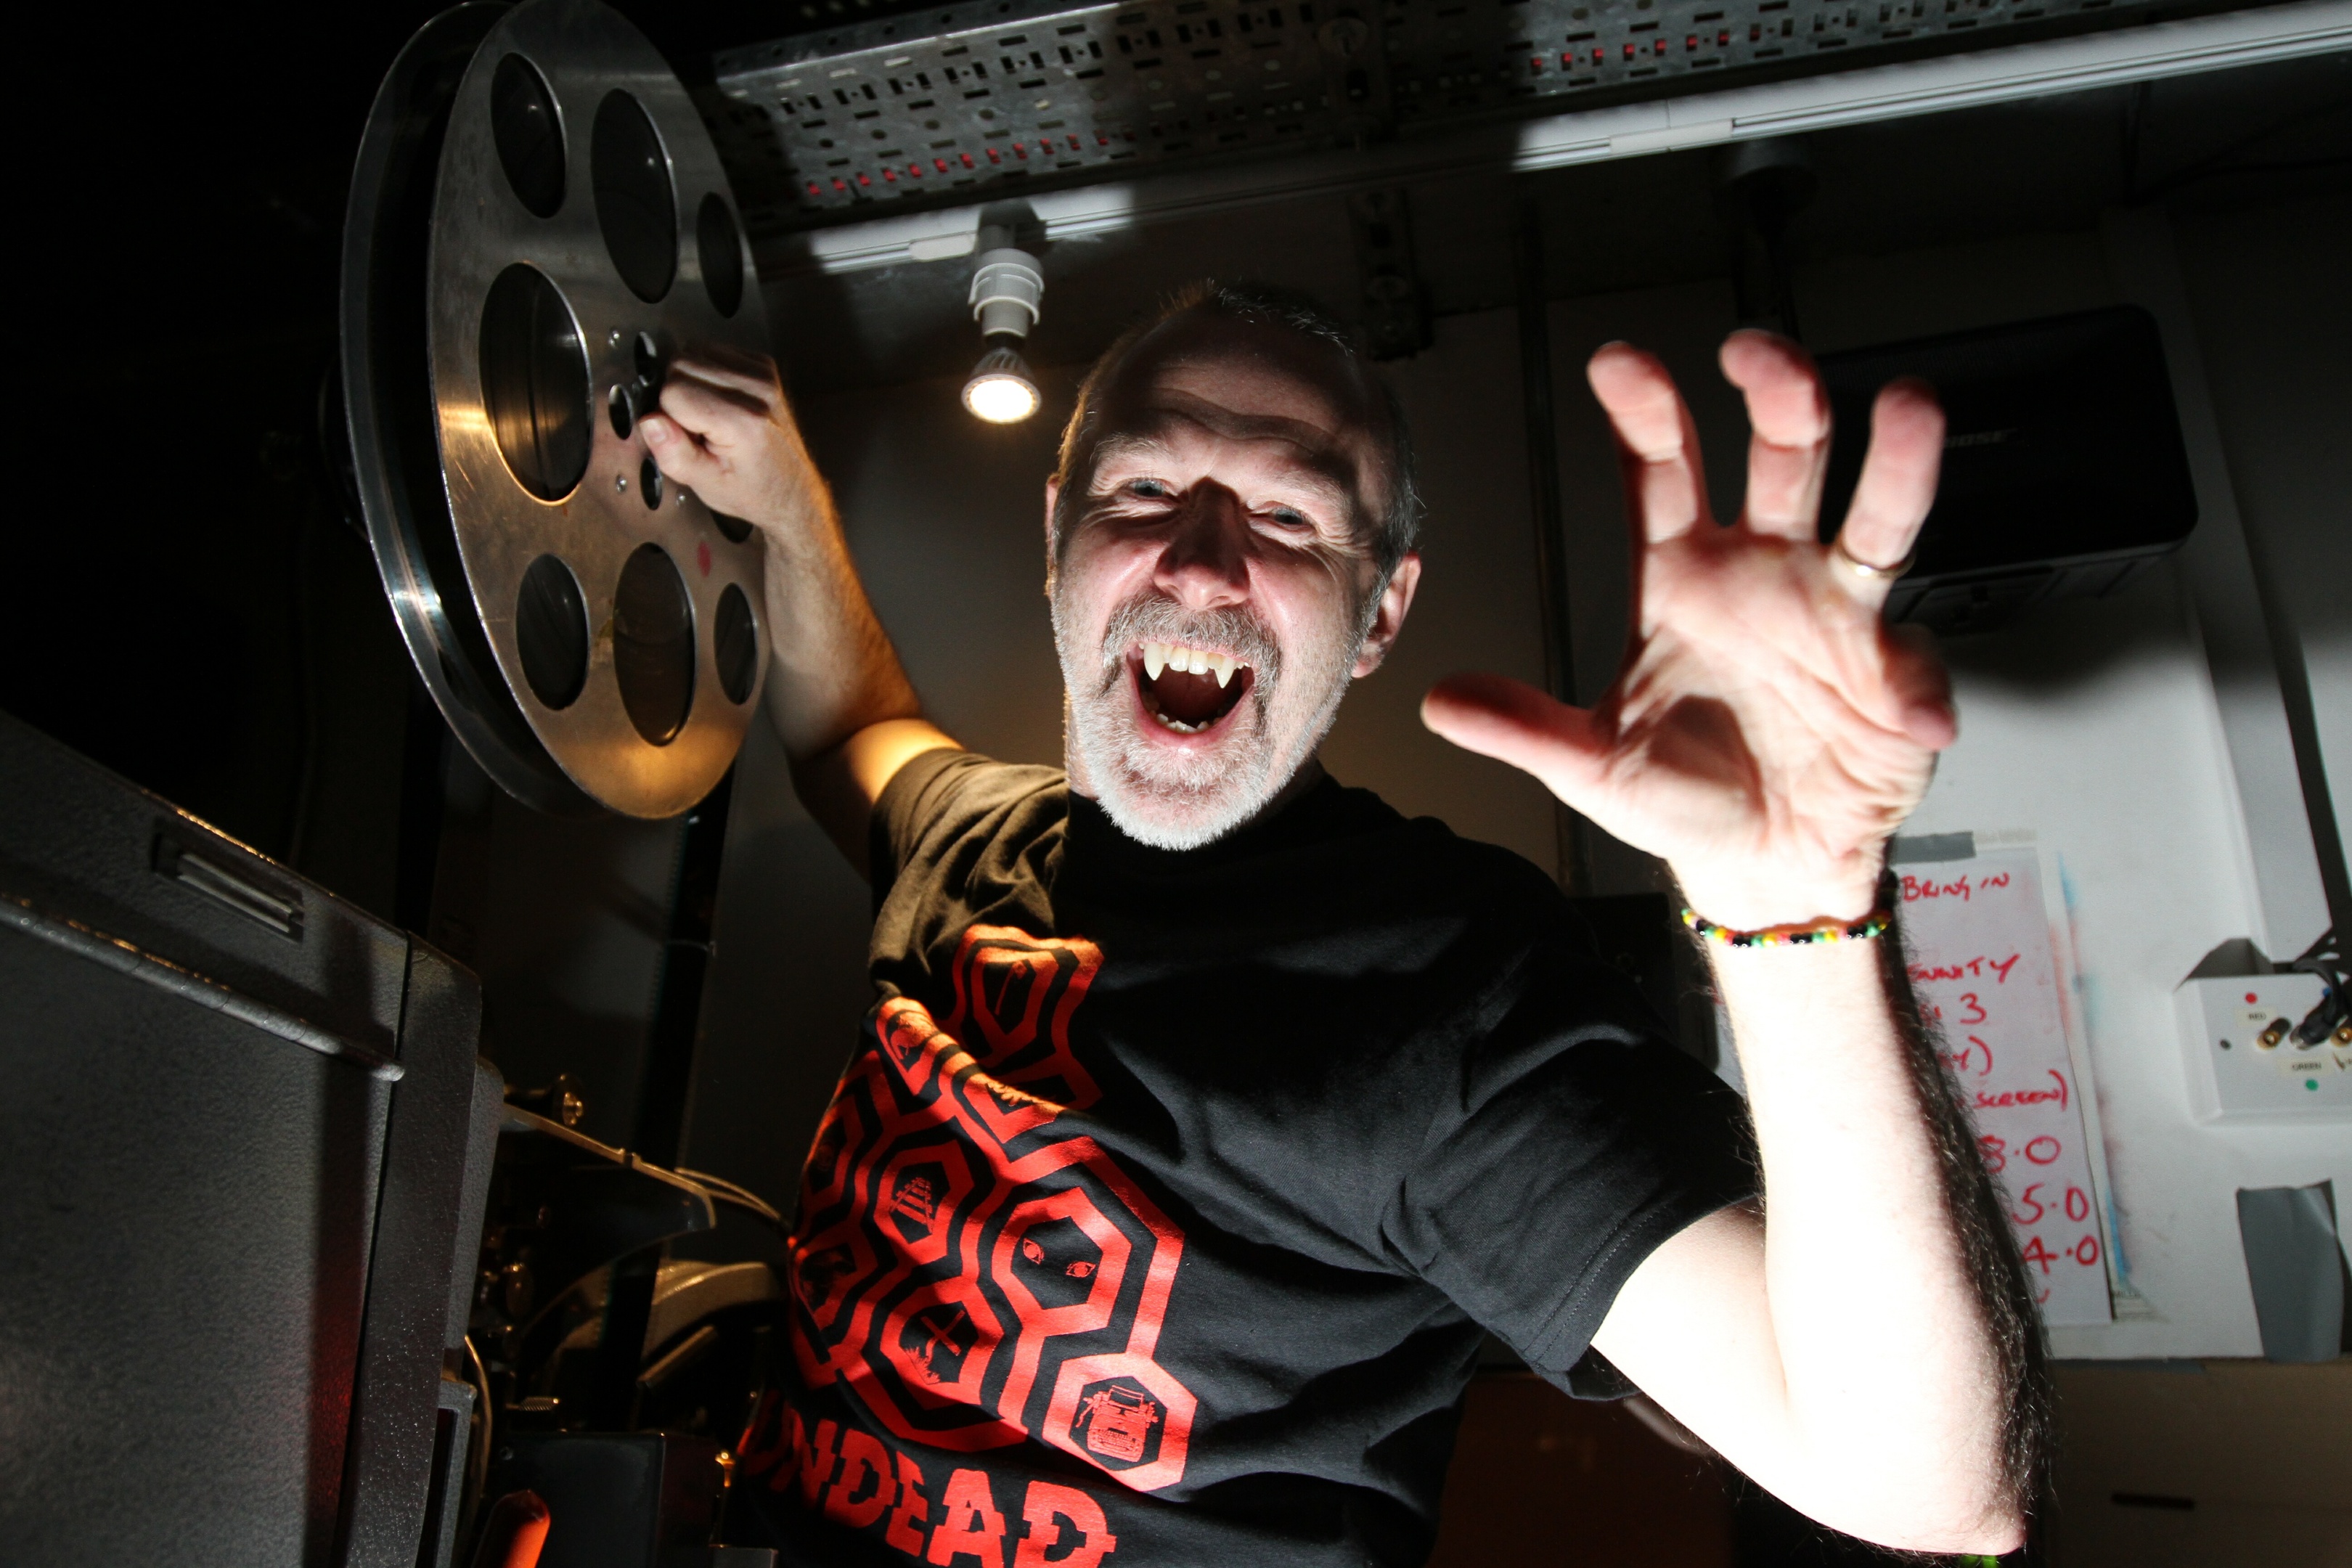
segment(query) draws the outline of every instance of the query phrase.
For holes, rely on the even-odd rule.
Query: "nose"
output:
[[[1190,609],[1210,609],[1238,604],[1246,599],[1248,589],[1247,545],[1248,520],[1246,510],[1234,493],[1211,482],[1193,486],[1155,565],[1155,587]]]

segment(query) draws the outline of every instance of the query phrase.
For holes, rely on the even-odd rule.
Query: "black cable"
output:
[[[2284,972],[2313,973],[2320,978],[2326,989],[2321,1001],[2302,1019],[2292,1033],[2300,1045],[2307,1047],[2319,1045],[2352,1019],[2352,998],[2347,998],[2347,968],[2332,926],[2298,957],[2283,966]]]
[[[780,1212],[749,1189],[727,1179],[698,1171],[678,1168],[675,1173],[705,1188],[715,1200],[751,1214],[789,1240],[791,1233],[790,1224]]]
[[[2126,206],[2143,206],[2196,181],[2233,174],[2298,173],[2345,166],[2352,161],[2343,156],[2249,163],[2231,163],[2227,161],[2269,139],[2315,117],[2337,110],[2335,103],[2305,107],[2273,121],[2215,150],[2140,189],[2137,181],[2143,138],[2151,115],[2152,100],[2144,90],[2126,103]]]
[[[470,1381],[476,1391],[479,1431],[478,1447],[469,1457],[459,1503],[457,1542],[459,1554],[462,1558],[469,1543],[474,1515],[480,1506],[491,1457],[494,1430],[494,1413],[488,1370],[469,1333],[464,1340]]]

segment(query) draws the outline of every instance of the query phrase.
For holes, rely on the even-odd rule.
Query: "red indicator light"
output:
[[[2257,993],[2250,993],[2245,994],[2244,999],[2247,1004],[2252,1005],[2258,1003],[2259,999]]]

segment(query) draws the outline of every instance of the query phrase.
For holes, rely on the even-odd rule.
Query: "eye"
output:
[[[1267,510],[1265,515],[1276,525],[1286,530],[1300,530],[1312,528],[1311,521],[1304,514],[1293,508],[1283,506],[1276,506]]]
[[[1144,499],[1167,499],[1171,492],[1164,481],[1146,478],[1129,481],[1125,488],[1132,495]]]

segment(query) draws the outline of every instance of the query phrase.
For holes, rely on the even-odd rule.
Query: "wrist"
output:
[[[1793,868],[1766,865],[1688,868],[1670,865],[1686,906],[1708,922],[1737,931],[1755,931],[1821,921],[1861,921],[1878,905],[1879,858],[1874,853],[1866,864],[1828,868]]]

